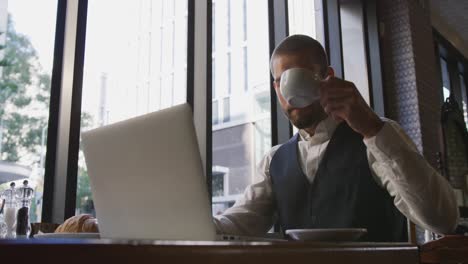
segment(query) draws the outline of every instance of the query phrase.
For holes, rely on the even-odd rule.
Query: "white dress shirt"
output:
[[[375,137],[362,140],[367,148],[369,166],[373,176],[378,185],[386,189],[394,199],[394,203],[401,213],[418,226],[436,233],[445,234],[454,231],[458,222],[458,208],[454,192],[448,181],[439,174],[424,158],[418,151],[415,145],[398,124],[391,120],[385,119],[384,125]],[[272,148],[264,157],[257,166],[257,171],[260,180],[248,186],[243,195],[235,204],[221,215],[214,217],[214,221],[219,233],[246,235],[261,235],[266,233],[272,226],[276,219],[276,207],[269,170],[271,160],[280,145]],[[299,130],[298,155],[301,168],[311,184],[314,180],[317,169],[337,124],[332,118],[327,118],[318,125],[314,135],[310,136],[305,130]]]

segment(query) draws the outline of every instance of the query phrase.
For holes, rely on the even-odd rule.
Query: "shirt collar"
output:
[[[330,139],[335,130],[338,125],[338,123],[331,117],[329,116],[323,120],[318,124],[316,128],[314,136],[310,136],[305,130],[301,129],[299,131],[300,140],[305,141],[314,141],[316,140],[321,141],[325,141]]]

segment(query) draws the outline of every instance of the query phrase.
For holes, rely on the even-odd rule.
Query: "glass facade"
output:
[[[291,35],[296,34],[300,34],[307,35],[316,39],[323,44],[323,23],[321,19],[322,15],[321,5],[319,1],[313,0],[288,0],[288,11],[289,33]]]
[[[340,0],[340,7],[341,29],[343,59],[344,79],[353,82],[365,101],[370,105],[370,99],[368,75],[366,47],[365,42],[364,18],[362,1],[356,0]]]
[[[20,0],[0,0],[0,185],[0,192],[8,188],[10,181],[16,181],[16,186],[21,186],[24,179],[28,179],[30,187],[34,188],[34,197],[31,204],[30,213],[30,222],[36,222],[41,221],[43,195],[44,173],[49,113],[50,92],[57,8],[57,0],[32,1]]]
[[[442,75],[443,93],[443,100],[445,101],[450,95],[451,86],[448,68],[447,62],[444,58],[440,58],[441,71]]]
[[[255,172],[255,166],[271,146],[271,127],[269,70],[268,17],[268,2],[264,0],[248,1],[214,0],[212,5],[213,11],[213,31],[212,35],[213,41],[212,55],[213,61],[212,83],[213,131],[213,165],[212,169],[213,205],[213,214],[219,214],[232,205],[243,192],[246,187],[257,179]]]
[[[88,6],[86,48],[83,83],[81,125],[82,131],[94,128],[186,102],[187,32],[187,0],[148,0],[126,1],[100,0],[102,1],[90,1]],[[94,213],[94,209],[84,157],[80,149],[79,157],[78,182],[76,209],[76,213]]]
[[[88,1],[84,68],[83,73],[81,127],[84,131],[186,102],[187,74],[188,0],[147,0],[125,1],[100,0]],[[213,214],[219,214],[234,204],[248,185],[258,180],[256,165],[272,147],[270,94],[268,0],[212,0],[212,80],[212,98],[207,99],[212,105],[212,152],[206,156],[213,156],[211,172],[213,192]],[[57,10],[57,0],[26,1],[22,0],[0,0],[0,110],[0,191],[4,190],[9,182],[14,181],[19,185],[26,177],[35,191],[31,214],[31,222],[41,221],[44,174],[50,105],[50,91]],[[354,82],[369,103],[369,98],[362,2],[355,0],[339,0],[339,14],[342,40],[343,70],[346,79]],[[287,0],[289,34],[307,34],[324,44],[323,0]],[[88,175],[82,151],[79,151],[76,213],[94,213]],[[463,99],[461,103],[467,121],[466,71],[449,74],[446,60],[441,58],[444,99],[448,97],[451,89],[458,95],[460,86]],[[60,160],[50,166],[52,170],[62,167],[67,168],[68,152]],[[60,199],[65,197],[65,190],[52,186],[53,194]],[[68,25],[74,25],[76,17],[69,8],[66,15]],[[72,177],[57,172],[54,179],[65,182]],[[56,208],[55,201],[50,211],[53,216],[60,215],[63,208]],[[73,150],[77,142],[68,142],[68,134],[64,144],[58,144],[57,148],[69,144]],[[65,45],[67,52],[74,55],[76,46]],[[68,30],[64,40],[74,40],[74,33]],[[68,119],[74,119],[76,113],[60,113]],[[56,87],[67,92],[81,87]],[[196,56],[195,67],[204,67],[199,62]],[[60,122],[59,129],[71,126]],[[72,65],[64,65],[64,71],[69,71]],[[210,44],[196,41],[196,46]],[[194,90],[195,97],[199,96],[198,90]],[[65,106],[70,102],[62,98]],[[12,171],[21,171],[13,176]],[[205,12],[200,15],[205,18]]]
[[[463,75],[464,74],[459,74],[460,85],[462,98],[462,109],[464,117],[465,124],[466,124],[468,130],[468,99],[467,92],[466,81]]]
[[[323,26],[322,13],[322,7],[320,1],[312,0],[288,0],[288,11],[289,33],[290,35],[299,34],[310,36],[318,41],[324,46]],[[298,129],[293,125],[293,133],[297,133]]]

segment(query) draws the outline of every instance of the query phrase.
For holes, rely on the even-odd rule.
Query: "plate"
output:
[[[72,238],[91,239],[96,239],[100,238],[99,233],[42,233],[34,235],[34,238]]]
[[[367,233],[367,230],[362,228],[343,228],[341,229],[290,229],[285,232],[292,240],[307,241],[323,241],[344,242],[355,241]]]

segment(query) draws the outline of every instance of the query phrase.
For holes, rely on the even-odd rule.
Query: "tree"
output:
[[[16,32],[11,15],[9,14],[6,35],[6,45],[0,45],[0,50],[4,50],[4,57],[0,59],[0,66],[2,70],[0,81],[0,130],[2,134],[0,145],[0,160],[20,163],[30,166],[39,163],[41,155],[41,143],[43,129],[47,128],[51,79],[49,75],[42,70],[37,53],[27,36]],[[84,159],[80,156],[78,179],[77,202],[91,200],[91,193],[88,174],[84,165]],[[93,120],[90,114],[83,112],[81,118],[81,128],[85,129],[92,126]],[[36,205],[33,201],[31,210],[33,213]],[[32,221],[36,215],[31,214]]]
[[[90,186],[90,181],[89,176],[87,170],[84,166],[79,166],[78,169],[78,182],[76,200],[76,207],[79,209],[80,213],[87,213],[94,214],[94,208],[92,200],[92,194]]]
[[[41,144],[43,133],[47,127],[49,106],[51,78],[49,74],[45,73],[41,67],[37,53],[31,42],[27,36],[16,31],[11,15],[8,14],[7,31],[3,33],[6,37],[6,45],[0,45],[0,50],[4,52],[4,56],[0,58],[0,114],[0,156],[0,160],[18,163],[25,165],[32,166],[39,163],[42,154]],[[90,203],[87,198],[91,199],[91,193],[88,174],[84,165],[84,159],[80,157],[78,180],[77,201],[85,201],[85,205]],[[85,129],[92,126],[93,120],[90,114],[83,112],[81,119],[81,128]],[[34,214],[37,204],[42,202],[41,197],[37,196],[31,204],[31,221],[35,221],[38,216]],[[36,193],[43,191],[40,183],[36,188]]]
[[[79,159],[78,164],[77,185],[76,206],[80,213],[87,213],[94,214],[94,207],[92,199],[92,192],[91,192],[89,176],[86,168],[82,151],[82,146],[80,145]],[[93,119],[91,115],[85,112],[81,113],[81,129],[85,130],[93,126]]]
[[[16,32],[10,13],[8,19],[6,35],[6,44],[1,47],[4,51],[4,56],[0,61],[0,65],[3,71],[0,81],[0,128],[2,131],[2,136],[0,160],[15,162],[21,161],[27,165],[31,165],[39,161],[40,157],[41,145],[42,129],[47,126],[47,115],[49,106],[50,84],[50,76],[42,71],[37,54],[28,37],[20,33]]]
[[[39,162],[43,154],[41,149],[42,137],[46,135],[45,130],[47,126],[51,77],[42,70],[37,53],[35,49],[27,36],[16,32],[12,18],[9,13],[7,23],[7,31],[2,33],[6,38],[5,45],[0,45],[0,50],[4,52],[0,60],[0,134],[0,160],[23,164],[31,167]],[[37,197],[31,203],[31,221],[36,221],[36,203],[41,201],[41,197]],[[43,190],[40,183],[36,188],[36,193]]]
[[[0,58],[0,67],[3,67],[7,65],[6,60],[4,58]],[[5,45],[1,44],[0,45],[0,51],[4,50],[5,49]],[[0,36],[4,34],[6,32],[0,32]]]

